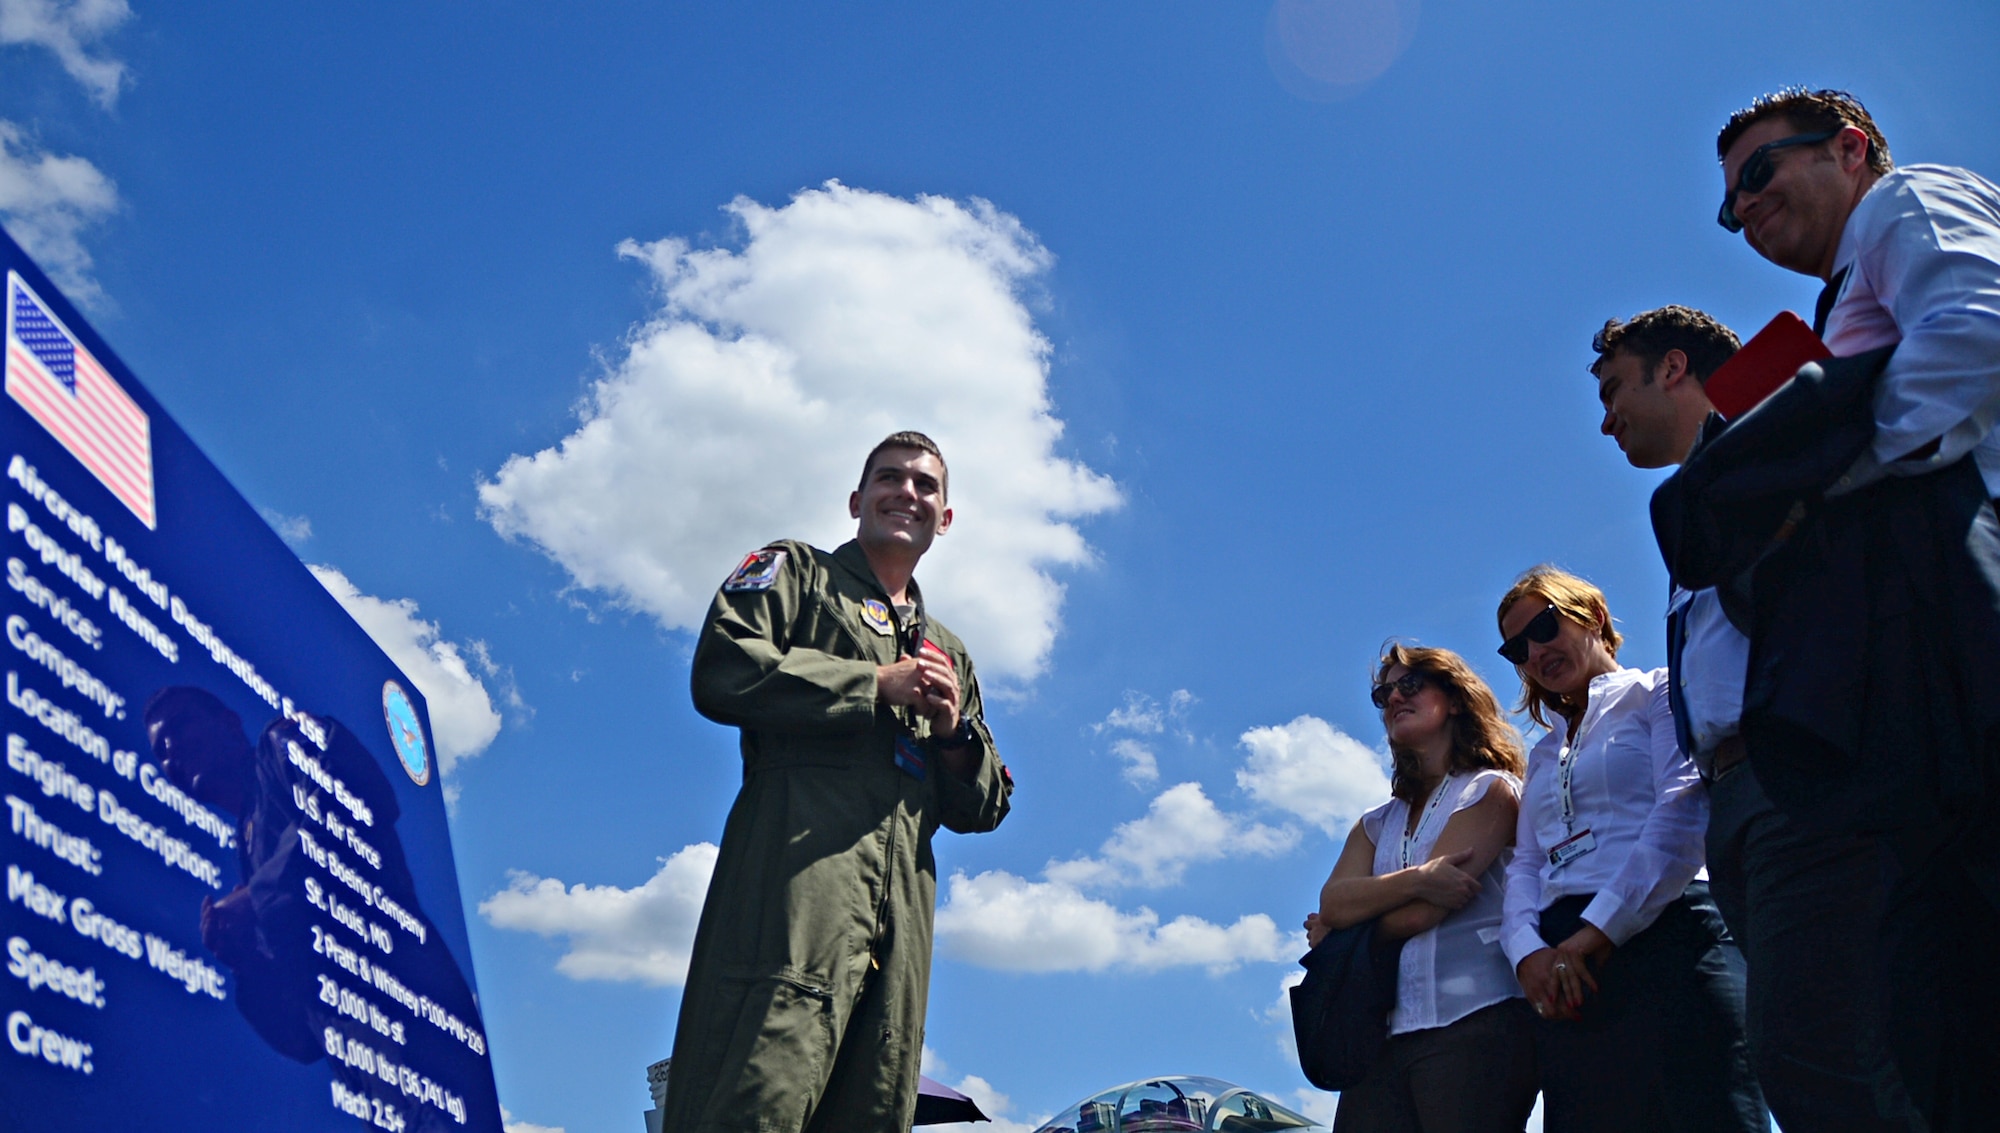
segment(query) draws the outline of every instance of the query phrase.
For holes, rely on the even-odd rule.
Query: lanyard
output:
[[[1558,785],[1562,819],[1567,829],[1573,829],[1576,815],[1572,790],[1572,780],[1576,750],[1576,744],[1567,745],[1558,758]]]
[[[927,634],[927,621],[921,592],[913,579],[907,583],[906,594],[911,600],[912,612],[906,624],[900,612],[890,603],[899,628],[898,658],[919,656]],[[915,733],[914,710],[906,707],[894,709],[906,736],[913,737]],[[899,748],[898,763],[902,767],[907,757]],[[921,773],[911,772],[918,778],[922,778]]]
[[[913,611],[905,630],[904,638],[899,643],[899,656],[919,656],[927,634],[927,623],[924,604],[920,590],[913,579],[906,585],[906,594],[911,599]]]
[[[1412,856],[1415,845],[1433,815],[1440,808],[1446,793],[1446,789],[1454,776],[1447,774],[1434,789],[1415,827],[1407,827],[1402,839],[1400,853],[1401,868],[1410,868],[1412,864]]]
[[[1577,814],[1572,788],[1572,780],[1578,753],[1590,728],[1601,721],[1606,709],[1599,705],[1597,719],[1592,719],[1587,711],[1576,732],[1557,757],[1559,798],[1562,819],[1567,829],[1573,829]]]
[[[1590,719],[1587,711],[1577,730],[1558,755],[1558,786],[1561,816],[1566,829],[1573,829],[1577,814],[1572,789],[1572,780],[1577,756],[1588,729],[1599,721]],[[1603,716],[1603,709],[1599,707],[1599,717]]]

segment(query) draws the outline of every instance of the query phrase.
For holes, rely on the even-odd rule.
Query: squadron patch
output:
[[[726,592],[759,591],[772,589],[788,554],[784,549],[766,548],[749,554],[723,583],[721,589]]]
[[[863,616],[868,625],[879,634],[886,636],[893,636],[895,628],[887,606],[879,600],[867,599],[863,606]]]

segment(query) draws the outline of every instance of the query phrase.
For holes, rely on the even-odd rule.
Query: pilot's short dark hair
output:
[[[875,460],[885,450],[899,448],[913,449],[930,454],[937,459],[941,469],[940,486],[940,496],[948,500],[948,467],[939,446],[925,434],[912,430],[894,432],[871,449],[865,461],[858,490],[865,489]]]

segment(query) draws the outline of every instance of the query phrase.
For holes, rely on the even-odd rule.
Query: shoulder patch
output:
[[[786,560],[788,551],[778,548],[765,548],[748,554],[723,583],[721,589],[726,592],[753,591],[768,590],[773,586]]]
[[[893,636],[895,631],[894,623],[886,605],[877,599],[869,598],[863,604],[863,620],[877,633],[884,636]]]

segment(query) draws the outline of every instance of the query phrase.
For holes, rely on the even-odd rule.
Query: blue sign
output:
[[[0,555],[5,705],[0,707],[0,864],[7,878],[0,927],[0,1130],[425,1130],[500,1133],[501,1123],[424,702],[405,677],[272,532],[11,239],[0,233],[5,292],[5,396],[0,398]]]

